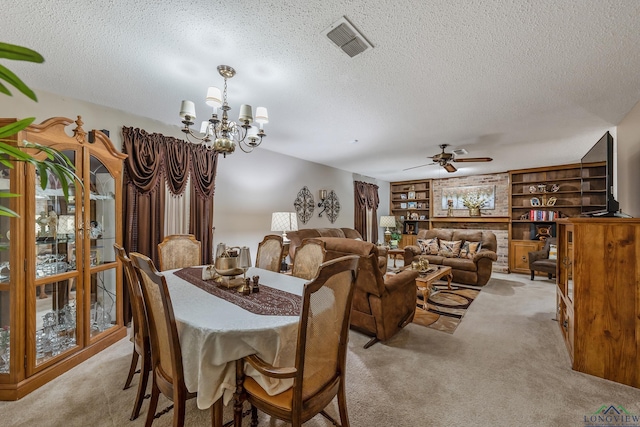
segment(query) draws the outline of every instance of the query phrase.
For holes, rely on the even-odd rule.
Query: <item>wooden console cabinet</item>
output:
[[[61,182],[51,174],[45,189],[41,188],[38,172],[32,165],[19,162],[12,168],[0,164],[0,189],[20,195],[14,198],[0,198],[0,204],[18,213],[18,217],[0,216],[0,400],[17,400],[127,335],[123,321],[122,271],[115,257],[113,243],[122,244],[122,168],[125,155],[117,151],[110,140],[101,132],[85,133],[79,116],[72,137],[64,129],[74,121],[58,117],[30,127],[10,137],[14,145],[23,140],[55,148],[67,156],[75,166],[77,175],[84,185],[73,183],[69,186],[69,199],[64,198]],[[11,123],[16,119],[0,119],[0,125]],[[44,153],[33,153],[41,159]]]
[[[635,387],[640,387],[640,285],[640,219],[604,218],[570,218],[557,221],[558,231],[557,319],[575,370]]]

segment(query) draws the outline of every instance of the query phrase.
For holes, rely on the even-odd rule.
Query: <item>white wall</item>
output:
[[[640,193],[638,189],[640,185],[640,101],[634,107],[618,125],[616,130],[617,168],[617,199],[623,212],[634,217],[640,217]]]
[[[214,221],[216,229],[214,235],[214,245],[221,242],[234,246],[245,245],[251,247],[254,258],[259,243],[266,234],[270,234],[271,213],[278,211],[294,211],[293,203],[300,189],[306,185],[317,200],[319,189],[335,190],[341,205],[340,215],[332,225],[324,214],[322,218],[317,217],[318,207],[307,224],[298,223],[300,228],[328,227],[354,227],[353,180],[362,178],[349,172],[283,155],[259,148],[249,155],[237,149],[235,153],[219,160],[215,194]],[[177,116],[175,126],[170,126],[152,119],[130,115],[121,111],[44,92],[38,92],[38,104],[19,94],[12,97],[0,96],[0,117],[12,117],[17,118],[36,117],[35,123],[39,123],[51,117],[67,117],[75,120],[78,114],[82,116],[84,130],[105,129],[110,130],[110,138],[119,150],[122,145],[122,126],[141,128],[150,133],[158,133],[183,139]],[[365,181],[379,185],[380,207],[379,215],[387,214],[389,206],[389,183],[369,179]],[[268,136],[262,143],[268,148],[269,142]],[[74,125],[67,128],[70,135]]]

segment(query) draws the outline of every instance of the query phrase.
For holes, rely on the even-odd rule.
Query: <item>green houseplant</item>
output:
[[[397,248],[402,237],[402,235],[398,230],[396,227],[395,229],[391,230],[391,238],[389,243],[391,248]]]
[[[64,197],[68,199],[69,193],[69,183],[75,180],[82,186],[81,182],[75,174],[75,169],[73,164],[68,158],[58,151],[49,147],[18,140],[17,147],[9,138],[26,128],[34,121],[36,117],[29,117],[4,126],[0,127],[0,163],[9,168],[13,168],[16,161],[26,162],[33,165],[39,171],[40,184],[43,189],[47,186],[49,172],[60,180]],[[0,42],[0,59],[27,61],[37,63],[44,63],[44,58],[38,53],[28,48]],[[2,80],[15,88],[29,98],[37,102],[37,98],[34,92],[16,75],[0,63],[0,92],[9,96],[13,96],[7,85],[3,84]],[[0,215],[17,217],[17,213],[5,206],[0,205]],[[43,159],[38,159],[28,152],[30,148],[46,154]],[[6,192],[0,192],[0,198],[16,197],[20,195]]]

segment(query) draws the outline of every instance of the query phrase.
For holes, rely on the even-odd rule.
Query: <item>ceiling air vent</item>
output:
[[[373,47],[368,41],[349,21],[346,17],[343,17],[322,32],[339,48],[352,58],[368,49]]]
[[[464,155],[468,154],[467,150],[463,148],[462,149],[458,149],[452,150],[452,153],[456,155]]]

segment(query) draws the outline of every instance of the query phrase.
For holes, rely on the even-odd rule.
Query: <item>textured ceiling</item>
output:
[[[615,0],[407,1],[370,1],[336,0],[310,1],[115,0],[91,1],[83,0],[3,1],[0,41],[28,46],[45,55],[44,65],[13,63],[9,66],[32,87],[134,113],[179,126],[178,112],[182,98],[196,102],[198,121],[210,116],[203,99],[208,85],[223,86],[215,66],[225,63],[234,67],[238,75],[229,81],[229,101],[235,118],[241,103],[268,107],[270,118],[262,148],[384,180],[457,176],[577,161],[609,127],[615,126],[639,100],[640,42],[640,0]],[[375,47],[351,59],[334,46],[321,32],[345,15]],[[464,157],[493,156],[492,163],[458,163],[459,171],[452,175],[433,165],[404,172],[404,168],[427,163],[443,143],[469,151]]]

